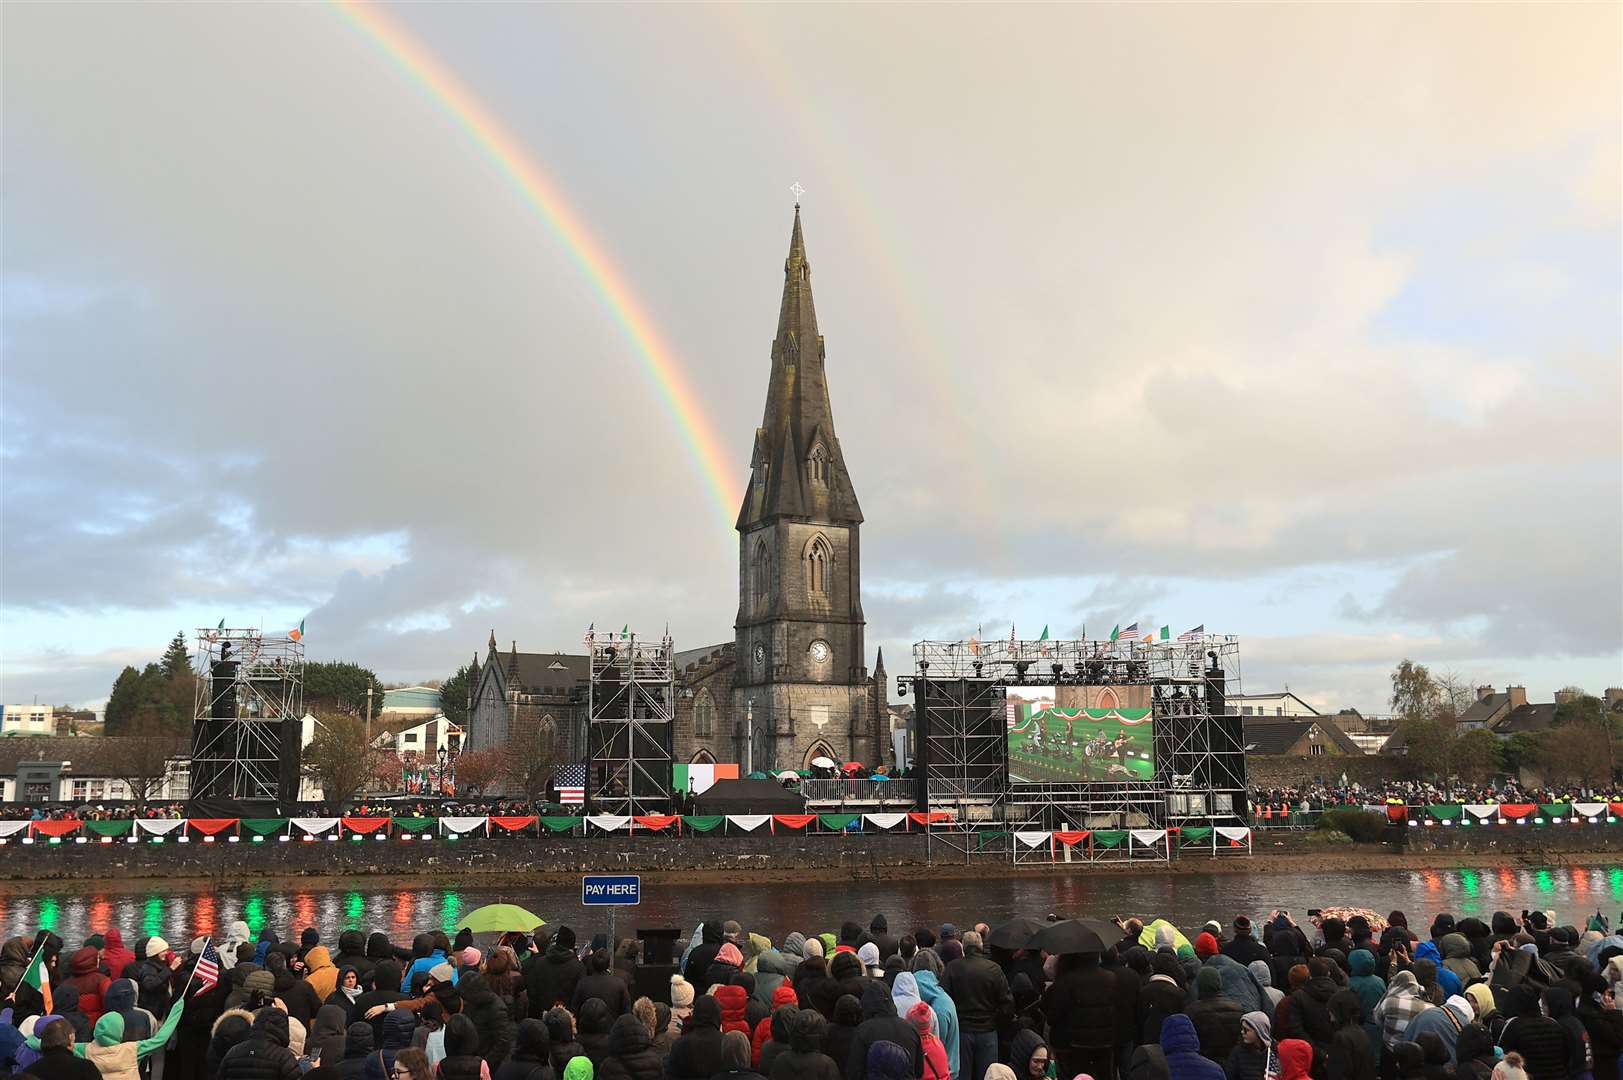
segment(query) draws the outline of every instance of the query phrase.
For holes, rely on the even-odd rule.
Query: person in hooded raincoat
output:
[[[123,1017],[115,1012],[106,1013],[97,1021],[92,1044],[77,1043],[73,1048],[73,1053],[95,1065],[105,1080],[140,1080],[139,1064],[164,1045],[179,1023],[184,1003],[178,1000],[170,1009],[158,1032],[137,1042],[125,1042]],[[26,1044],[33,1050],[39,1050],[39,1040],[31,1035]]]

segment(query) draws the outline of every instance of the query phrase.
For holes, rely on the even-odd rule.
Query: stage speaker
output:
[[[663,964],[641,964],[634,968],[631,992],[632,997],[647,996],[652,1002],[670,1004],[670,981],[672,976],[678,972],[678,967],[674,962]]]
[[[299,801],[301,752],[302,720],[289,717],[280,722],[278,754],[278,801],[285,807],[291,807]]]
[[[216,719],[235,719],[237,714],[235,683],[238,667],[237,661],[219,660],[211,664],[210,683],[210,717]]]

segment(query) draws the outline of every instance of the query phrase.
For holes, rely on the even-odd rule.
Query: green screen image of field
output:
[[[1148,782],[1154,779],[1153,726],[1150,709],[1059,709],[1046,704],[1013,701],[1007,739],[1010,777],[1015,782]]]

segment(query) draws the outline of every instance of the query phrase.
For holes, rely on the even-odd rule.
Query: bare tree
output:
[[[365,721],[361,717],[347,712],[325,710],[315,715],[318,723],[311,741],[302,754],[302,770],[319,785],[330,812],[338,812],[375,773],[375,760],[379,753],[368,744]]]
[[[464,791],[473,796],[484,794],[500,780],[503,772],[503,755],[499,750],[491,749],[464,751],[455,758],[456,785],[460,793]]]
[[[556,730],[552,723],[521,724],[513,733],[503,751],[502,770],[506,789],[509,794],[521,794],[530,802],[538,801],[544,793],[559,758]]]
[[[128,735],[77,740],[73,753],[73,770],[84,775],[103,776],[123,783],[138,815],[144,812],[149,802],[160,796],[173,768],[173,763],[184,751],[186,744],[153,715],[131,720]]]

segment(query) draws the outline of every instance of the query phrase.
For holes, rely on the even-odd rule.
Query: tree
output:
[[[1538,767],[1539,763],[1542,732],[1516,732],[1500,743],[1498,749],[1498,765],[1500,770],[1513,778],[1518,777],[1524,767]]]
[[[316,714],[317,725],[311,741],[302,754],[302,770],[321,787],[324,800],[330,812],[337,813],[375,773],[374,759],[377,753],[368,743],[364,721],[360,716],[337,710],[325,710]]]
[[[173,679],[194,674],[184,634],[178,631],[169,644],[159,662],[160,667],[165,677]]]
[[[504,768],[504,756],[500,750],[491,749],[464,751],[455,758],[455,776],[458,791],[476,797],[489,791],[502,777]]]
[[[372,691],[372,719],[376,720],[381,714],[384,702],[384,688],[374,672],[351,662],[317,662],[306,662],[304,670],[304,692],[306,704],[311,708],[345,713],[364,718],[367,712],[368,688]]]
[[[466,665],[462,665],[453,676],[443,682],[440,688],[441,698],[440,708],[442,713],[453,723],[460,727],[465,727],[469,716],[468,697],[470,690],[470,668]]]
[[[502,775],[507,793],[514,795],[522,794],[531,803],[540,800],[551,778],[553,770],[559,759],[556,729],[549,720],[538,723],[521,724],[513,733],[503,750],[502,759]]]
[[[1404,720],[1429,719],[1435,715],[1438,703],[1438,690],[1427,667],[1405,658],[1393,671],[1390,677],[1392,691],[1390,701],[1393,711]]]
[[[1607,755],[1604,751],[1597,753],[1596,730],[1583,724],[1571,723],[1550,728],[1539,740],[1537,762],[1547,783],[1576,783],[1589,788],[1597,787],[1609,778],[1611,765]]]
[[[73,761],[74,771],[122,781],[138,815],[144,812],[149,802],[160,795],[170,772],[172,760],[185,752],[185,741],[150,716],[131,720],[127,734],[109,738],[76,740]],[[85,745],[83,751],[78,748],[78,743]]]
[[[113,685],[104,714],[105,732],[109,736],[123,733],[126,727],[133,723],[137,711],[141,703],[141,674],[134,666],[125,666]]]

